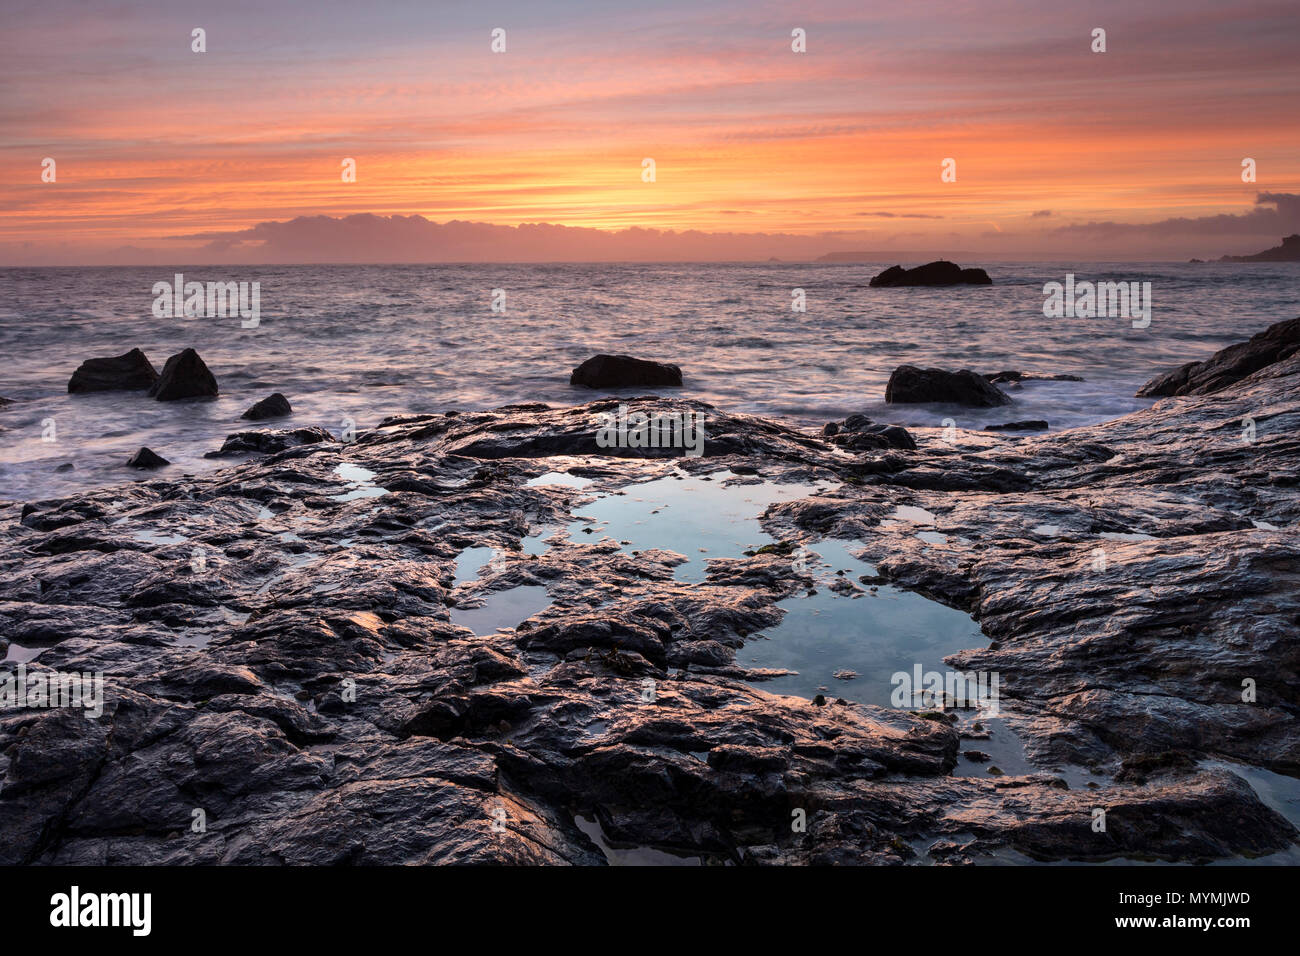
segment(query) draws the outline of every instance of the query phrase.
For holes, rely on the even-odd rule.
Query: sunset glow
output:
[[[78,13],[57,2],[32,8],[0,38],[5,107],[0,117],[0,255],[6,263],[204,258],[211,238],[298,216],[419,215],[431,220],[798,235],[841,234],[825,248],[966,248],[1013,254],[1052,245],[1063,253],[1088,251],[1095,240],[1070,234],[1080,224],[1248,215],[1258,193],[1291,193],[1300,183],[1300,132],[1293,118],[1300,73],[1294,69],[1295,6],[1264,4],[1248,22],[1213,4],[1109,4],[1065,14],[1066,3],[1029,15],[1006,4],[978,4],[956,13],[916,2],[870,11],[855,3],[713,7],[679,3],[618,11],[550,2],[501,14],[470,4],[325,5],[310,19],[253,5]],[[1250,250],[1282,233],[1278,222],[1240,229],[1230,222],[1138,244],[1150,256]],[[1107,52],[1090,51],[1090,31],[1101,23],[1108,32]],[[207,53],[190,52],[191,28],[206,29]],[[42,158],[57,160],[57,183],[40,182]],[[1258,161],[1258,182],[1242,183],[1242,158]],[[507,30],[507,52],[490,51],[490,30]],[[940,162],[956,159],[957,182],[940,182]],[[807,54],[790,50],[795,26],[807,31]],[[342,159],[356,159],[357,182],[339,179]],[[640,178],[645,157],[656,160],[656,182]]]

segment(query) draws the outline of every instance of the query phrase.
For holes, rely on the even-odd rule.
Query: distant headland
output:
[[[1218,261],[1223,262],[1295,262],[1300,261],[1300,234],[1294,234],[1283,238],[1280,245],[1264,251],[1250,255],[1242,256],[1223,255]],[[1192,259],[1191,262],[1201,262],[1204,260]]]

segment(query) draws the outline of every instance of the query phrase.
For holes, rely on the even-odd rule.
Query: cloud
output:
[[[855,214],[860,217],[867,217],[891,219],[940,219],[944,218],[943,216],[918,213],[896,213],[884,211],[878,212],[859,212]]]
[[[972,220],[945,232],[832,230],[803,234],[772,232],[714,232],[636,227],[614,230],[543,223],[503,225],[463,220],[436,222],[419,215],[316,215],[265,221],[245,229],[197,231],[165,237],[165,248],[116,248],[0,242],[0,261],[16,264],[228,263],[232,264],[351,263],[703,261],[811,261],[830,254],[878,249],[884,259],[907,252],[909,258],[953,256],[956,249],[970,250],[969,257],[1035,260],[1057,258],[1150,260],[1256,252],[1276,244],[1280,237],[1300,231],[1300,194],[1260,192],[1246,212],[1213,216],[1171,218],[1149,223],[1105,221],[1005,228],[986,220]],[[942,217],[892,212],[863,214],[873,219],[900,221]],[[1042,210],[1018,221],[1023,224],[1058,217],[1059,213]]]
[[[173,240],[206,242],[201,251],[217,256],[240,251],[248,261],[284,263],[331,262],[375,262],[707,261],[765,259],[773,256],[808,259],[863,243],[868,234],[857,232],[802,235],[775,233],[745,233],[660,230],[638,227],[615,231],[541,223],[512,226],[456,220],[438,224],[421,216],[357,214],[337,218],[323,215],[260,223],[248,229],[229,232],[207,231],[169,237]]]
[[[437,223],[417,214],[384,216],[366,213],[337,217],[321,215],[260,223],[250,228],[228,232],[206,231],[171,237],[176,240],[205,242],[201,251],[215,258],[266,263],[640,261],[706,261],[786,259],[815,259],[826,254],[868,248],[885,249],[910,240],[904,235],[885,237],[860,230],[808,234],[681,231],[636,227],[616,231],[542,223],[512,226],[460,220]],[[1052,254],[1075,255],[1098,251],[1140,258],[1157,258],[1170,253],[1259,251],[1252,246],[1300,231],[1300,194],[1258,193],[1253,209],[1239,214],[1171,218],[1148,223],[1105,221],[1065,224],[1042,230],[1006,232],[996,223],[980,233],[954,231],[947,236],[951,242],[992,241],[985,253],[1032,251],[1031,258]],[[940,217],[909,213],[873,212],[860,215],[883,219],[931,219]],[[921,245],[945,246],[943,237],[933,236]],[[1050,218],[1051,210],[1040,210],[1029,218]]]
[[[1063,238],[1109,239],[1138,237],[1152,239],[1164,239],[1192,237],[1207,238],[1226,236],[1258,236],[1279,237],[1300,231],[1300,195],[1288,193],[1258,193],[1253,210],[1240,214],[1225,214],[1192,218],[1182,217],[1170,218],[1150,223],[1123,223],[1110,221],[1092,222],[1064,225],[1053,230],[1053,234]]]

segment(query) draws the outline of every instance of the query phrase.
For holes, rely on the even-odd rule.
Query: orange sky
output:
[[[1155,258],[1251,251],[1276,242],[1294,212],[1291,205],[1255,209],[1256,195],[1300,192],[1300,124],[1296,123],[1298,4],[1257,4],[1246,11],[1208,2],[903,4],[872,10],[860,3],[422,4],[121,4],[105,14],[67,3],[32,4],[7,17],[0,56],[0,264],[111,261],[206,261],[208,237],[302,216],[418,214],[433,220],[826,236],[826,248],[962,248],[997,254],[1055,249],[1078,255],[1097,248],[1087,222],[1151,224],[1186,216],[1188,228],[1129,229],[1115,236],[1116,250]],[[1241,182],[1242,157],[1258,160],[1258,183]],[[190,52],[190,30],[207,30],[207,53]],[[358,182],[340,181],[342,158],[357,159]],[[807,54],[790,51],[793,27],[807,30]],[[1105,54],[1089,50],[1094,26],[1108,30]],[[41,159],[57,161],[57,183],[41,183]],[[955,158],[957,182],[940,182],[940,161]],[[506,53],[490,51],[490,30],[506,29]],[[657,162],[655,183],[640,179],[644,156]],[[730,258],[728,242],[718,239],[718,258]]]

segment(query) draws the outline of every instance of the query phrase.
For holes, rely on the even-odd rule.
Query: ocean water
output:
[[[673,391],[723,407],[815,426],[857,411],[887,423],[939,426],[950,416],[963,429],[1016,419],[1046,419],[1054,430],[1106,420],[1147,405],[1132,393],[1154,373],[1212,352],[1299,313],[1300,264],[984,264],[995,285],[944,289],[870,289],[869,278],[890,264],[722,264],[326,266],[0,269],[0,396],[15,401],[0,409],[0,499],[35,500],[148,476],[124,467],[133,452],[146,445],[174,463],[166,475],[199,473],[231,463],[201,457],[240,428],[318,424],[340,435],[348,418],[362,431],[388,415],[486,408],[513,402],[579,403],[595,394],[568,386],[570,369],[596,352],[617,352],[680,364],[686,387]],[[142,348],[160,371],[167,357],[189,345],[197,349],[217,378],[222,392],[217,400],[161,403],[135,392],[68,396],[67,380],[82,360]],[[903,363],[990,372],[1004,369],[1083,376],[1085,382],[1031,382],[1011,393],[1017,404],[994,411],[882,404],[889,372]],[[1084,280],[1151,281],[1154,307],[1150,328],[1135,330],[1128,319],[1045,319],[1042,286],[1071,272]],[[152,315],[152,286],[181,270],[188,281],[259,281],[261,325],[244,330],[238,318],[157,319]],[[238,419],[245,408],[276,390],[286,394],[295,416],[259,426]],[[790,310],[794,288],[806,290],[807,312]],[[492,312],[493,289],[505,290],[505,312]]]

